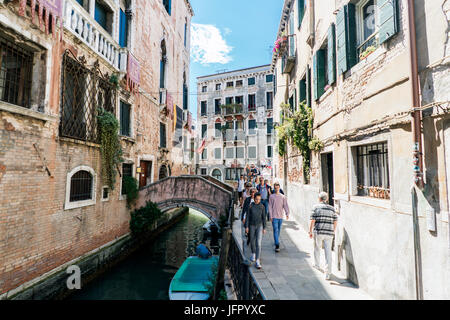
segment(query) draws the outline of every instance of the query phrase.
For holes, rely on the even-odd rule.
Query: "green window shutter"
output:
[[[336,28],[337,32],[337,50],[338,70],[338,74],[341,74],[348,70],[357,63],[356,32],[355,11],[355,7],[352,3],[345,6],[338,12],[337,17]]]
[[[307,89],[306,98],[307,106],[310,107],[311,107],[311,70],[308,66],[307,73]]]
[[[331,25],[328,32],[328,52],[327,57],[328,61],[327,62],[328,68],[327,73],[328,71],[328,84],[331,85],[336,82],[336,74],[335,53],[335,26],[336,25],[332,24]]]
[[[305,11],[305,0],[297,0],[298,8],[298,28],[302,27],[301,26]]]
[[[321,49],[322,50],[318,50],[314,56],[313,64],[314,74],[314,99],[316,100],[320,98],[324,92],[325,82],[325,50]]]
[[[379,21],[380,19],[379,36],[380,44],[385,42],[397,33],[399,28],[398,23],[398,13],[397,6],[398,4],[396,0],[378,0],[377,3],[379,11]]]
[[[306,94],[307,92],[306,85],[307,87],[306,80],[300,80],[299,85],[299,102],[303,102],[303,101],[307,100]]]

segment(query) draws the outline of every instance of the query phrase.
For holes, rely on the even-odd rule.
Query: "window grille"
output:
[[[70,198],[70,202],[75,202],[87,200],[92,200],[92,190],[93,178],[90,172],[82,170],[74,174],[71,179]]]
[[[79,62],[75,59],[70,57],[71,52],[67,50],[63,57],[63,63],[62,78],[60,136],[91,142],[98,142],[99,138],[97,121],[98,109],[102,108],[107,111],[115,114],[116,106],[116,89],[113,83],[110,83],[108,75],[103,75],[98,68],[97,63],[90,69],[85,66],[85,59]]]
[[[358,195],[386,199],[390,199],[390,186],[389,175],[388,152],[387,143],[379,143],[375,144],[360,146],[356,147],[357,171],[357,183]]]
[[[0,100],[13,104],[27,108],[31,108],[31,88],[32,78],[33,52],[26,50],[7,39],[1,36],[0,37]]]

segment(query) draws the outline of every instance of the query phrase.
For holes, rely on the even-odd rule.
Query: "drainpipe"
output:
[[[422,146],[421,123],[422,123],[420,107],[420,93],[418,69],[417,46],[416,40],[415,13],[414,4],[413,0],[408,0],[408,33],[410,60],[410,78],[412,94],[412,118],[413,146],[414,182],[411,188],[414,242],[415,274],[416,300],[423,300],[422,264],[421,261],[420,235],[418,211],[416,187],[420,190],[424,188],[423,175],[423,159]]]

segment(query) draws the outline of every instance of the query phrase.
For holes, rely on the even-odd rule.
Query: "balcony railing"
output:
[[[241,104],[228,104],[230,105],[225,105],[221,106],[222,108],[222,113],[223,115],[227,115],[242,114],[243,112],[243,105]]]
[[[248,105],[248,111],[256,111],[256,105],[254,104],[250,104],[252,105]]]
[[[121,62],[126,61],[126,57],[121,60],[121,56],[120,47],[118,44],[106,30],[104,30],[86,10],[80,6],[76,0],[67,0],[65,7],[65,15],[64,24],[65,28],[69,30],[78,38],[95,52],[106,60],[118,70],[125,71],[127,66],[121,66]]]
[[[290,73],[293,68],[295,64],[296,56],[295,34],[293,35],[289,35],[287,38],[287,46],[285,50],[282,55],[282,72],[285,73]]]

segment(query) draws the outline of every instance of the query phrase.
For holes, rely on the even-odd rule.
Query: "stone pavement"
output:
[[[325,274],[312,267],[314,263],[313,248],[313,240],[309,238],[307,232],[295,221],[291,218],[288,222],[284,219],[280,239],[280,252],[274,252],[274,246],[272,226],[268,221],[267,233],[263,235],[261,259],[262,270],[258,270],[252,265],[250,269],[267,299],[272,300],[371,300],[372,298],[360,289],[356,287],[345,279],[336,276],[338,270],[334,270],[330,281],[325,280]],[[250,247],[246,245],[246,240],[243,227],[239,219],[234,222],[233,229],[234,237],[243,241],[238,241],[239,245],[244,247],[244,252],[249,260],[251,253]],[[324,266],[324,254],[322,249],[321,256],[321,261]],[[236,216],[240,215],[240,210],[236,210]]]

